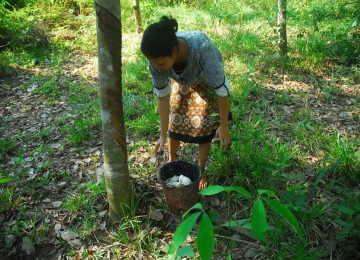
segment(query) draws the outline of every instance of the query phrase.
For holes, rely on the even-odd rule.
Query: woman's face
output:
[[[150,57],[147,57],[148,60],[157,68],[161,70],[167,70],[171,68],[174,64],[176,59],[177,53],[177,48],[175,47],[173,51],[171,56],[154,58]]]
[[[157,68],[162,70],[166,70],[170,69],[173,65],[175,60],[170,57],[163,57],[153,58],[147,57],[150,62]]]

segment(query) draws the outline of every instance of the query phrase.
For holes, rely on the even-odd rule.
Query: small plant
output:
[[[52,163],[50,161],[46,161],[44,162],[39,164],[37,168],[38,171],[44,171],[48,170],[52,168]]]
[[[0,171],[0,213],[16,207],[20,204],[20,198],[15,196],[15,187],[11,188],[4,188],[5,184],[13,181],[14,180],[8,177],[4,177],[2,173]]]
[[[34,90],[34,93],[37,94],[41,93],[42,94],[47,97],[51,97],[54,98],[58,96],[59,95],[57,79],[55,76],[49,79],[42,78],[41,80],[43,81],[40,87],[40,88]]]
[[[128,245],[129,249],[140,253],[141,254],[145,252],[152,252],[156,254],[158,243],[157,237],[162,233],[157,229],[152,227],[150,222],[142,222],[141,218],[137,217],[126,217],[123,222],[119,225],[118,230],[112,234],[112,239],[118,242],[120,242]]]
[[[199,220],[199,226],[197,232],[197,246],[201,259],[210,259],[212,255],[215,243],[214,234],[214,230],[211,218],[205,211],[201,203],[197,203],[191,208],[183,214],[183,217],[187,216],[191,211],[196,210],[178,226],[173,237],[173,240],[168,249],[167,254],[172,254],[176,253],[177,258],[184,256],[193,256],[194,252],[190,246],[186,246],[178,249],[185,240],[197,221]],[[250,222],[246,219],[231,221],[226,222],[223,226],[230,227],[236,226],[251,229],[254,239],[259,240],[264,240],[266,236],[266,231],[273,229],[267,225],[267,218],[264,203],[285,220],[295,231],[300,236],[302,236],[302,231],[295,217],[287,207],[272,198],[276,198],[275,192],[268,190],[258,190],[258,195],[253,205]],[[225,187],[218,185],[213,185],[201,191],[200,194],[206,196],[210,196],[218,194],[224,191],[228,193],[234,191],[246,198],[250,198],[250,193],[242,187],[235,186]]]
[[[355,238],[359,239],[360,237],[360,202],[356,202],[354,206],[352,207],[342,204],[336,204],[335,203],[334,208],[338,213],[338,217],[335,221],[337,224],[341,226],[341,231],[337,234],[336,239],[339,242],[344,242],[349,238]]]
[[[339,133],[335,133],[333,139],[334,139],[332,144],[329,148],[329,154],[324,159],[320,161],[320,167],[322,170],[331,174],[339,174],[344,180],[359,184],[360,168],[360,161],[359,152],[357,148],[356,142],[350,141],[346,139],[342,140],[339,135]]]
[[[290,98],[291,99],[288,93],[284,92],[284,93],[277,94],[274,96],[277,103],[286,105],[290,103],[291,102]]]
[[[12,179],[7,177],[2,177],[0,174],[0,184],[2,184],[7,183],[12,181]]]
[[[9,153],[10,153],[17,149],[16,144],[16,139],[12,137],[4,136],[6,137],[1,138],[0,141],[0,155],[2,159],[5,159]]]
[[[94,124],[93,120],[91,118],[87,118],[83,119],[82,118],[72,124],[62,128],[62,130],[67,132],[69,133],[68,140],[69,143],[81,144],[84,141],[91,140],[92,138],[92,133],[91,129],[93,124]]]
[[[63,204],[64,208],[70,211],[79,211],[83,205],[85,200],[85,195],[83,194],[78,195],[80,196],[68,196],[66,200]]]
[[[11,7],[10,3],[8,1],[4,0],[0,0],[0,12],[1,18],[4,14],[5,15],[8,11],[7,7]],[[1,20],[1,19],[0,17],[0,22]]]
[[[149,134],[154,136],[158,132],[159,126],[159,121],[157,113],[157,107],[155,102],[147,100],[143,98],[139,98],[138,96],[131,95],[124,97],[124,112],[127,131],[131,131],[140,135],[145,136]],[[134,107],[137,107],[137,110],[134,110]]]

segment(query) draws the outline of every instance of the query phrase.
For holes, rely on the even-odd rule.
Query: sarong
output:
[[[217,96],[213,88],[204,84],[199,84],[195,86],[184,86],[173,80],[171,84],[170,110],[169,119],[169,137],[182,142],[191,143],[208,143],[214,138],[216,131],[219,126],[219,112],[217,100]]]

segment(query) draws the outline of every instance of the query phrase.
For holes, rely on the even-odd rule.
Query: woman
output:
[[[160,120],[160,137],[155,146],[155,157],[163,149],[166,142],[168,131],[169,139],[169,161],[175,161],[180,142],[195,143],[199,144],[199,153],[198,164],[202,173],[199,189],[207,187],[207,177],[204,171],[212,140],[216,135],[220,138],[220,149],[228,149],[230,145],[230,134],[228,125],[230,84],[225,75],[222,58],[218,48],[214,46],[204,33],[196,31],[178,31],[178,22],[174,19],[164,16],[156,23],[149,25],[144,32],[141,44],[141,50],[149,62],[149,70],[152,77],[154,93],[158,96],[158,109]]]

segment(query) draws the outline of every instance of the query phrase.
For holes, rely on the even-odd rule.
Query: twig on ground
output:
[[[215,235],[215,237],[221,238],[225,239],[232,240],[242,243],[249,244],[247,245],[252,245],[256,247],[262,247],[261,245],[254,243],[244,240],[230,237],[219,235]]]

